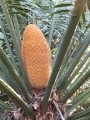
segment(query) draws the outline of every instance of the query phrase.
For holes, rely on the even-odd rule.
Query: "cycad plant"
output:
[[[88,1],[86,0],[76,0],[73,6],[70,2],[66,3],[61,3],[55,6],[55,9],[52,14],[51,8],[50,9],[51,3],[54,5],[54,1],[43,1],[47,4],[42,6],[42,1],[37,1],[39,2],[34,1],[29,3],[21,1],[0,0],[1,5],[3,10],[1,14],[4,13],[6,20],[2,20],[2,16],[0,16],[0,23],[1,27],[0,30],[3,34],[5,40],[0,48],[0,96],[0,112],[1,120],[8,120],[15,119],[20,120],[24,119],[39,120],[71,120],[90,120],[90,107],[84,107],[83,104],[86,105],[84,102],[90,103],[90,90],[89,86],[90,74],[90,38],[89,29],[90,23],[86,24],[86,12],[87,8],[86,5]],[[61,41],[59,40],[61,33],[60,28],[56,29],[54,28],[60,25],[59,24],[59,21],[62,23],[64,19],[60,20],[59,19],[57,23],[55,20],[63,16],[64,12],[67,18],[68,11],[70,11],[70,18],[68,21],[67,27],[65,30],[65,34],[62,34]],[[42,13],[44,13],[44,10],[50,14],[46,18],[45,22],[42,17],[46,17]],[[24,24],[20,24],[23,18],[22,13],[27,19],[27,20]],[[77,34],[76,31],[82,26],[84,32]],[[27,26],[23,35],[22,34],[23,29],[29,22],[34,24]],[[37,10],[42,10],[41,15],[41,19],[38,15]],[[50,48],[51,48],[52,58],[52,62],[50,55]],[[73,40],[79,38],[79,43]],[[3,38],[0,37],[0,40],[3,41]],[[56,40],[60,42],[55,43],[55,39]],[[42,29],[43,33],[39,30]],[[52,74],[51,71],[51,65],[52,67]],[[46,41],[45,36],[48,39]],[[48,7],[47,2],[50,6]],[[71,10],[72,6],[74,8]],[[85,24],[83,26],[82,22]],[[40,29],[37,27],[39,25]],[[43,32],[45,34],[44,38]],[[6,99],[3,98],[6,96]],[[58,13],[59,15],[55,14]]]

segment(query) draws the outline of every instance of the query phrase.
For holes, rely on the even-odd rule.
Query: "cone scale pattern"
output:
[[[29,81],[32,87],[37,89],[41,89],[46,87],[51,74],[52,69],[51,54],[49,46],[43,34],[39,28],[35,25],[33,24],[28,25],[25,29],[25,30],[23,34],[23,38],[22,42],[21,51],[22,56],[25,66],[26,70],[28,75]]]

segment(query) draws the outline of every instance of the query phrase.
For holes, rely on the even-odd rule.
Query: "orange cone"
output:
[[[28,75],[29,81],[32,87],[38,89],[42,89],[46,87],[50,77],[52,69],[51,54],[49,46],[43,34],[39,28],[35,25],[33,24],[31,24],[26,27],[23,35],[23,39],[21,48],[21,52],[22,56],[25,66],[26,70]]]

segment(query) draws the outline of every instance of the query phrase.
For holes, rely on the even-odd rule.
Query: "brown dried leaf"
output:
[[[21,115],[21,114],[16,111],[15,113],[14,111],[14,117],[18,119]]]
[[[40,104],[39,102],[35,101],[33,105],[33,108],[36,110],[39,108]]]

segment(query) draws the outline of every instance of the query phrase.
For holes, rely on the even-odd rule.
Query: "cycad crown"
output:
[[[25,66],[26,70],[28,75],[29,81],[32,87],[37,89],[41,89],[46,87],[51,74],[52,69],[51,54],[49,46],[43,34],[39,28],[35,25],[33,24],[31,24],[26,27],[23,35],[23,39],[21,48],[21,52],[22,56]]]

